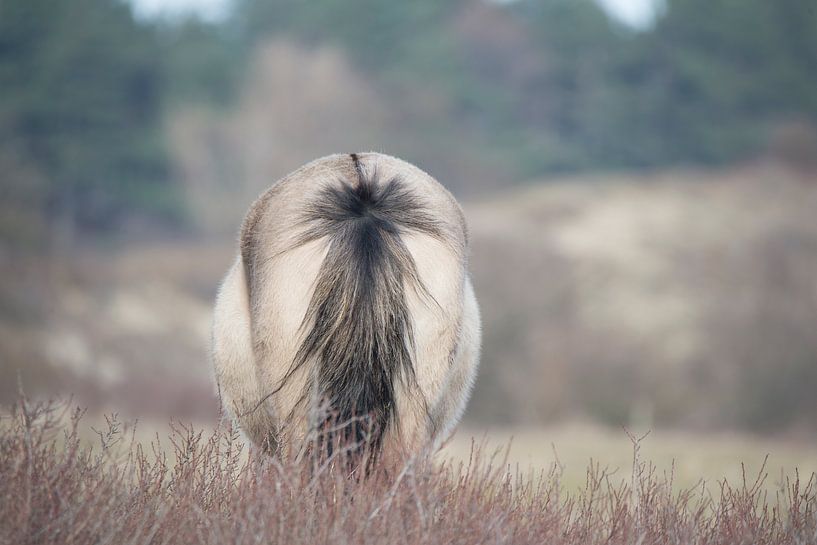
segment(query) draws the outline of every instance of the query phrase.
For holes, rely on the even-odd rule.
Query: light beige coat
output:
[[[327,247],[326,240],[317,240],[298,246],[296,240],[302,230],[298,219],[304,207],[319,197],[321,188],[356,178],[355,165],[348,155],[334,155],[315,160],[278,181],[252,205],[242,225],[239,254],[226,276],[216,298],[213,332],[213,353],[216,382],[225,408],[252,442],[271,451],[279,448],[299,450],[310,432],[316,400],[298,405],[298,401],[317,378],[310,368],[303,368],[284,383],[304,334],[304,318]],[[397,383],[394,408],[399,426],[385,431],[383,450],[403,457],[448,436],[461,417],[473,385],[477,368],[481,338],[479,311],[467,269],[467,234],[462,211],[452,195],[424,171],[397,158],[375,153],[357,154],[360,169],[377,172],[382,181],[398,175],[441,225],[445,240],[405,229],[399,234],[412,256],[422,285],[438,304],[431,304],[413,289],[405,291],[413,327],[415,383]]]

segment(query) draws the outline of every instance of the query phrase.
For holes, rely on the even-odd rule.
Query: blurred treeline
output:
[[[558,172],[650,168],[689,164],[721,165],[751,156],[781,140],[795,159],[809,161],[811,150],[801,144],[813,136],[817,113],[817,12],[811,0],[667,0],[658,7],[654,24],[638,31],[611,20],[593,0],[522,0],[498,3],[475,0],[388,2],[369,0],[237,0],[224,22],[136,20],[129,4],[115,0],[0,0],[0,238],[8,249],[62,247],[73,245],[79,235],[107,236],[127,224],[147,230],[193,226],[182,180],[187,173],[169,142],[181,111],[228,112],[247,99],[246,84],[264,43],[292,44],[319,65],[326,51],[340,52],[351,81],[365,80],[364,91],[350,86],[351,104],[368,90],[381,99],[371,104],[371,117],[388,117],[388,123],[372,122],[368,104],[333,117],[325,112],[346,107],[343,101],[322,104],[323,117],[308,119],[311,112],[296,109],[303,95],[314,95],[315,77],[293,80],[291,71],[267,74],[286,93],[274,98],[294,106],[299,116],[292,124],[317,125],[309,135],[328,133],[327,149],[349,141],[348,152],[361,143],[420,162],[462,197]],[[300,164],[297,156],[269,174],[270,180]],[[279,148],[294,147],[285,129]],[[247,174],[224,165],[229,179]]]

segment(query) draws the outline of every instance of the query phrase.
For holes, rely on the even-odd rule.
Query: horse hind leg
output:
[[[439,446],[440,442],[447,440],[461,418],[471,394],[476,377],[479,359],[481,340],[480,313],[470,278],[466,277],[465,284],[462,325],[459,337],[457,350],[452,361],[452,367],[443,397],[434,411],[433,418],[435,425],[431,438],[435,446]]]
[[[239,258],[230,269],[221,286],[216,299],[213,323],[213,359],[216,383],[223,410],[233,418],[250,441],[270,454],[275,453],[277,446],[276,422],[264,402],[257,377],[255,357],[253,349],[247,291],[243,264]]]

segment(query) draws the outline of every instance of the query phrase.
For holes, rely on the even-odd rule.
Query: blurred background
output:
[[[402,157],[433,174],[462,201],[472,230],[472,271],[485,322],[481,374],[466,416],[466,429],[535,434],[546,444],[575,430],[601,437],[623,425],[697,437],[736,437],[806,444],[810,457],[817,443],[817,4],[808,0],[420,0],[402,3],[370,0],[0,0],[0,402],[12,403],[21,382],[29,396],[72,395],[92,412],[112,411],[162,422],[170,415],[211,423],[217,414],[208,353],[210,310],[218,283],[233,257],[239,223],[251,201],[275,180],[305,162],[328,153],[374,150]]]

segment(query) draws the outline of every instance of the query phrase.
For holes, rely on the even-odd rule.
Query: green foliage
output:
[[[165,76],[163,89],[167,109],[171,111],[183,104],[194,102],[201,102],[221,107],[228,106],[235,97],[236,88],[243,76],[244,60],[248,55],[246,48],[247,44],[229,27],[225,25],[206,23],[193,18],[176,24],[161,25],[157,32],[162,53],[162,64]]]
[[[157,44],[152,31],[134,22],[128,5],[108,0],[74,0],[56,3],[47,0],[4,0],[0,1],[0,131],[0,149],[12,150],[46,182],[42,186],[43,213],[56,239],[70,240],[72,231],[111,229],[127,207],[166,214],[176,205],[160,130],[162,81]],[[4,187],[28,185],[22,169],[5,173]]]
[[[443,28],[464,2],[460,0],[449,2],[438,2],[431,0],[419,0],[411,2],[383,2],[376,0],[318,0],[307,2],[296,0],[237,0],[237,20],[251,40],[272,33],[288,35],[307,43],[328,42],[345,47],[354,61],[365,67],[380,70],[398,62],[403,69],[411,70],[415,61],[436,54]]]
[[[451,131],[477,129],[495,154],[512,159],[516,179],[564,170],[650,167],[683,163],[720,164],[753,154],[767,143],[769,132],[776,124],[804,118],[817,123],[817,12],[809,0],[670,0],[654,27],[638,33],[611,22],[593,0],[518,0],[502,6],[463,1],[443,3],[426,0],[408,3],[325,0],[312,2],[239,0],[236,19],[253,38],[280,33],[307,43],[330,43],[343,47],[360,67],[384,80],[426,86],[448,98]],[[476,41],[463,34],[461,22],[478,10],[491,12]],[[518,25],[516,43],[500,33],[509,13]]]
[[[765,143],[770,128],[790,118],[817,121],[817,98],[813,91],[817,86],[817,12],[809,0],[787,0],[772,2],[760,0],[672,0],[666,14],[651,31],[637,39],[624,62],[622,74],[628,77],[627,86],[635,91],[639,101],[641,126],[637,128],[635,142],[652,142],[648,152],[639,162],[655,165],[684,162],[699,163],[721,163],[737,159],[755,151]]]
[[[221,23],[135,21],[125,0],[0,0],[0,161],[5,166],[1,189],[4,211],[34,206],[35,214],[11,214],[0,226],[0,236],[28,241],[73,230],[109,231],[128,214],[180,217],[182,205],[169,165],[162,129],[163,115],[194,101],[229,109],[244,79],[244,69],[258,42],[274,35],[306,46],[329,45],[341,48],[363,73],[388,94],[433,97],[435,116],[407,119],[400,141],[422,141],[427,146],[463,157],[480,156],[515,181],[559,171],[653,167],[682,164],[721,164],[750,156],[768,143],[770,131],[784,123],[817,124],[817,11],[809,0],[669,0],[653,27],[637,32],[610,21],[594,0],[519,0],[502,4],[477,0],[390,2],[370,0],[236,0],[233,16]]]

